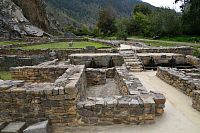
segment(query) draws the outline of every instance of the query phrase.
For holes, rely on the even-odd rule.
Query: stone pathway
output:
[[[157,77],[155,76],[156,72],[149,72],[133,73],[140,79],[144,86],[150,90],[159,91],[163,93],[166,97],[167,99],[165,111],[164,115],[156,118],[156,123],[152,124],[138,125],[123,125],[101,126],[97,126],[75,127],[64,127],[56,126],[52,129],[54,129],[54,133],[108,133],[160,133],[199,133],[200,129],[200,112],[197,111],[191,107],[191,105],[192,99],[181,92],[177,89],[169,85],[161,80]]]

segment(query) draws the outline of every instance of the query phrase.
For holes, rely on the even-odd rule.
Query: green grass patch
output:
[[[19,44],[23,42],[20,41],[2,41],[1,43],[0,41],[0,45],[4,45],[15,44]]]
[[[76,49],[85,48],[87,46],[94,46],[98,49],[103,48],[111,48],[111,47],[100,43],[92,42],[74,42],[71,48],[69,45],[69,42],[58,42],[58,43],[42,44],[30,46],[19,47],[26,50],[30,50],[45,49]]]
[[[161,47],[159,46],[168,47],[179,46],[177,44],[173,43],[162,42],[156,41],[141,41],[148,45],[155,47]]]
[[[191,36],[181,35],[183,36],[178,36],[166,37],[162,37],[158,40],[168,41],[183,42],[196,43],[200,43],[200,36]]]
[[[5,80],[11,80],[11,73],[8,71],[0,71],[0,79]]]

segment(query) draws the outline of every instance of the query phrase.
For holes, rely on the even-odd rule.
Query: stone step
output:
[[[26,123],[24,122],[12,122],[8,124],[5,128],[1,130],[1,133],[22,133],[25,128]]]
[[[142,63],[140,62],[125,62],[126,65],[131,66],[135,66],[142,65]]]
[[[134,59],[130,58],[128,59],[124,59],[125,62],[139,62],[139,59],[132,58]]]
[[[143,69],[143,67],[141,66],[134,66],[130,67],[130,69]]]
[[[144,70],[142,69],[132,69],[131,67],[130,71],[133,72],[142,72]]]

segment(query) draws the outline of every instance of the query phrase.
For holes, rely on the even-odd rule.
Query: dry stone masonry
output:
[[[173,68],[159,67],[157,71],[157,76],[169,84],[179,89],[184,93],[189,96],[192,97],[193,101],[193,103],[192,107],[198,110],[199,112],[200,108],[200,103],[199,99],[200,89],[200,70],[198,69],[179,70],[175,68]]]
[[[75,125],[96,125],[122,123],[134,123],[139,124],[153,122],[155,121],[155,115],[161,115],[164,111],[165,103],[166,99],[161,93],[149,92],[144,88],[139,80],[129,73],[129,71],[123,66],[108,68],[85,68],[85,65],[69,65],[65,61],[61,62],[57,60],[46,62],[36,66],[12,68],[12,73],[14,80],[5,81],[1,80],[0,83],[0,121],[4,122],[17,121],[23,121],[28,123],[26,124],[32,124],[40,121],[49,120],[51,124],[62,124],[70,126]],[[118,87],[119,95],[100,97],[97,96],[87,97],[86,93],[88,88],[86,87],[101,84],[105,84],[108,79],[114,79]],[[98,55],[96,59],[100,59],[103,58],[101,53],[99,58]],[[112,57],[115,62],[115,55],[111,54]],[[116,55],[117,59],[121,59],[120,55]]]
[[[81,125],[98,125],[126,123],[134,123],[138,124],[145,123],[154,122],[156,114],[157,115],[161,115],[164,111],[165,103],[166,99],[165,98],[162,94],[153,92],[148,92],[142,85],[139,80],[129,73],[129,71],[124,67],[116,67],[115,70],[115,75],[114,77],[121,95],[110,96],[98,97],[99,96],[90,97],[86,97],[86,99],[82,100],[77,103],[77,107],[79,116],[79,120]],[[104,76],[105,78],[105,73]]]

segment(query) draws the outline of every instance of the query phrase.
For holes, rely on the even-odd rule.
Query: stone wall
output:
[[[89,66],[89,68],[92,66],[90,66],[92,59],[95,63],[96,67],[100,68],[105,67],[109,67],[109,62],[111,61],[111,57],[115,66],[121,66],[124,62],[123,57],[117,53],[98,53],[94,54],[90,53],[87,54],[73,54],[69,55],[69,59],[70,59],[72,64],[77,65],[86,65],[87,69]]]
[[[106,71],[102,69],[99,69],[87,68],[86,71],[87,82],[88,86],[97,85],[105,84],[106,82]]]
[[[193,90],[192,103],[192,107],[198,111],[200,111],[200,90],[195,90],[194,92]]]
[[[162,94],[158,93],[150,92],[152,93],[137,95],[116,96],[112,97],[88,97],[87,100],[83,101],[79,101],[77,104],[78,115],[79,121],[78,119],[80,125],[101,125],[120,124],[124,123],[126,124],[133,123],[137,124],[152,123],[155,121],[155,116],[163,114],[164,110],[162,109],[165,107],[165,103],[166,99],[165,98]]]
[[[12,55],[8,55],[10,56],[0,56],[0,70],[6,71],[10,69],[10,67],[25,66],[31,66],[35,64],[36,63],[33,59],[33,58],[25,56],[23,57]]]
[[[156,47],[137,49],[136,50],[137,53],[176,53],[186,55],[193,55],[193,49],[191,47],[185,46],[181,46],[183,47]]]
[[[139,80],[129,73],[127,69],[124,67],[116,67],[115,72],[115,76],[114,76],[117,83],[118,84],[121,95],[102,97],[87,97],[86,100],[79,101],[77,104],[78,116],[80,124],[81,125],[101,125],[116,124],[127,123],[125,124],[132,123],[141,124],[146,123],[150,123],[154,122],[155,118],[156,115],[160,115],[163,114],[166,100],[164,96],[162,94],[153,92],[148,92],[142,85]]]
[[[77,112],[76,105],[77,101],[81,99],[81,95],[84,95],[84,91],[86,86],[86,80],[84,71],[85,67],[83,66],[70,66],[64,74],[55,81],[55,83],[36,83],[32,84],[28,83],[24,83],[23,81],[0,81],[0,97],[1,95],[0,104],[0,121],[25,121],[29,123],[35,123],[33,122],[49,119],[52,124],[58,124],[73,125],[73,126],[78,124],[77,117]]]
[[[52,50],[48,49],[38,50],[30,50],[14,49],[7,49],[3,48],[1,49],[0,47],[0,55],[9,55],[26,56],[39,56],[49,59],[50,55],[49,55]],[[68,55],[76,53],[88,53],[88,50],[86,49],[67,49],[65,50],[54,50],[56,54],[56,58],[60,59],[60,60],[64,59],[68,59]],[[96,50],[92,53],[109,53],[118,52],[118,50],[114,51],[112,50],[114,49],[94,49]]]
[[[53,82],[60,76],[69,68],[65,66],[56,67],[58,66],[47,66],[43,67],[31,66],[30,67],[24,66],[26,67],[21,67],[11,68],[11,71],[12,79],[17,80],[23,80],[27,82]]]
[[[175,68],[158,67],[157,72],[157,74],[156,75],[161,79],[167,83],[173,86],[178,89],[179,89],[184,93],[189,96],[192,96],[193,95],[193,91],[196,90],[200,90],[200,79],[195,79],[190,76],[186,75],[182,72],[179,70]]]
[[[113,78],[115,74],[115,68],[108,68],[102,69],[104,68],[99,69],[101,68],[96,69],[92,68],[87,68],[86,70],[86,74],[87,82],[88,86],[98,85],[105,84],[106,82],[106,78]]]
[[[183,66],[187,64],[188,62],[186,60],[185,55],[172,53],[141,53],[137,54],[142,61],[145,66],[148,66],[150,62],[151,58],[153,58],[155,63],[155,65],[162,65],[160,64],[168,66],[170,65],[169,60],[173,59],[171,58],[173,57],[176,61],[176,65],[183,65]]]
[[[186,58],[187,63],[190,64],[191,64],[197,68],[200,68],[200,59],[196,57],[189,55],[187,55]]]

